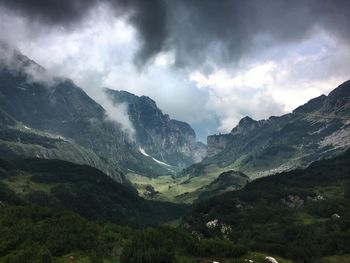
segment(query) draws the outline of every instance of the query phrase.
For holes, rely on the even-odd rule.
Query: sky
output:
[[[93,98],[104,106],[111,116],[123,123],[127,123],[124,106],[113,108],[101,93],[104,87],[120,90],[126,90],[135,94],[148,96],[155,100],[160,108],[172,118],[190,123],[201,140],[205,141],[208,134],[229,132],[243,116],[249,116],[255,119],[262,119],[287,113],[314,97],[328,93],[350,77],[350,0],[298,0],[294,1],[278,0],[119,0],[0,0],[0,38],[15,46],[23,53],[47,69],[51,74],[70,78]]]

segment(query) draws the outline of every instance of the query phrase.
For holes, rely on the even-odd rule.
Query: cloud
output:
[[[3,41],[0,41],[0,68],[5,65],[5,69],[8,69],[15,73],[24,73],[26,76],[26,80],[29,84],[38,83],[43,85],[48,88],[52,87],[63,79],[57,76],[57,71],[51,69],[47,70],[39,65],[35,62],[30,60],[21,54],[20,51]],[[80,73],[67,66],[66,70],[70,70],[76,74],[80,74],[79,76],[84,76],[84,80],[86,89],[95,100],[106,110],[107,118],[120,124],[123,131],[127,134],[130,141],[135,141],[135,131],[128,115],[127,106],[123,104],[112,104],[110,100],[106,96],[101,88],[95,88],[102,84],[93,77],[96,75],[94,70],[91,75],[86,71]],[[120,42],[123,42],[129,36],[124,32]],[[117,23],[116,27],[119,29],[124,29],[122,24]],[[62,76],[73,76],[67,73],[63,74],[65,72],[60,72]],[[76,79],[79,81],[79,77],[75,74]],[[103,38],[98,41],[104,41],[107,40]],[[59,59],[61,62],[65,60],[64,58]],[[56,47],[56,56],[57,54],[58,49]],[[88,76],[92,76],[92,78],[85,77]],[[86,84],[90,81],[90,85]]]
[[[39,25],[43,27],[58,28],[69,31],[74,31],[76,27],[80,25],[86,17],[90,16],[95,9],[101,6],[107,6],[113,13],[114,17],[125,18],[137,29],[139,38],[142,43],[134,59],[135,63],[140,66],[146,63],[152,57],[162,50],[163,43],[166,38],[166,22],[165,1],[161,0],[144,1],[140,0],[48,0],[29,1],[23,0],[0,0],[0,7],[8,9],[15,15],[25,17],[35,28]]]
[[[106,110],[107,114],[107,118],[120,124],[123,132],[127,134],[130,142],[135,142],[136,137],[135,136],[135,129],[129,117],[127,104],[123,103],[112,103],[107,97],[105,93],[101,92],[100,91],[96,97],[95,95],[95,100]]]
[[[246,1],[242,0],[235,1],[225,0],[219,1],[195,0],[189,1],[184,0],[180,1],[169,1],[169,29],[170,33],[166,43],[168,47],[174,49],[178,65],[195,66],[216,61],[229,64],[236,63],[257,50],[262,51],[280,44],[299,42],[313,35],[317,28],[323,28],[335,37],[340,38],[348,38],[346,25],[350,23],[350,2],[341,0],[329,1],[319,0],[297,1],[278,1],[270,0],[264,1],[254,0]],[[180,13],[182,19],[177,19]]]
[[[162,110],[173,118],[190,122],[203,139],[208,134],[219,131],[228,131],[246,114],[258,119],[285,113],[310,99],[323,93],[327,93],[349,77],[350,59],[349,36],[347,32],[350,16],[349,1],[336,0],[276,1],[187,0],[169,1],[120,0],[114,1],[105,0],[37,1],[31,6],[30,1],[0,1],[0,29],[2,37],[15,44],[26,54],[53,73],[71,78],[92,97],[103,104],[105,99],[101,94],[102,87],[127,90],[138,95],[147,95],[154,99]],[[55,7],[59,8],[56,14],[51,15]]]
[[[0,39],[0,69],[9,70],[16,74],[21,73],[25,74],[26,81],[30,84],[34,83],[38,83],[43,85],[48,88],[54,85],[58,80],[52,75],[48,72],[42,67],[34,62],[29,60],[24,56],[17,49],[5,42]]]
[[[280,46],[268,51],[268,54],[264,53],[254,56],[254,61],[261,61],[257,63],[247,62],[244,66],[227,68],[223,67],[218,67],[208,73],[197,70],[190,73],[188,78],[200,89],[206,89],[209,93],[209,101],[207,105],[213,109],[219,117],[219,131],[227,132],[243,117],[247,115],[257,119],[267,118],[271,115],[280,115],[291,111],[309,100],[322,94],[327,94],[333,89],[349,78],[350,50],[347,45],[342,46],[327,34],[321,32],[312,38],[293,45]]]
[[[160,52],[174,50],[177,65],[196,65],[217,59],[230,63],[235,62],[256,49],[266,48],[282,43],[292,43],[308,37],[318,27],[323,28],[338,38],[349,40],[347,26],[350,22],[350,2],[345,0],[335,0],[331,1],[323,0],[291,1],[283,0],[279,1],[271,0],[264,1],[256,0],[247,1],[243,0],[232,1],[228,0],[215,1],[207,0],[185,0],[173,1],[155,0],[151,1],[137,0],[43,0],[34,1],[18,0],[1,0],[0,5],[11,10],[35,23],[73,30],[100,5],[108,5],[113,11],[113,16],[125,18],[137,30],[140,44],[138,51],[134,60],[138,66],[143,65]]]

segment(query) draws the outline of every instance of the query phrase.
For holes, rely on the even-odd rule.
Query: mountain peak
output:
[[[308,102],[301,106],[300,106],[293,111],[293,113],[304,113],[302,114],[314,112],[318,114],[329,115],[335,114],[336,115],[342,114],[349,115],[350,105],[350,79],[340,85],[336,88],[330,92],[328,96],[324,95],[321,95],[308,101]]]
[[[337,87],[337,88],[330,92],[322,107],[320,111],[321,114],[332,115],[338,115],[349,116],[350,114],[350,81],[346,81]]]
[[[256,121],[250,117],[248,116],[243,117],[241,120],[240,120],[238,125],[241,126],[241,125],[245,125],[257,122],[258,121]]]
[[[233,135],[244,134],[245,134],[251,131],[259,126],[259,122],[255,120],[248,116],[245,116],[245,117],[241,119],[236,127],[232,129],[230,133]]]
[[[346,81],[333,90],[329,93],[328,97],[350,97],[350,80],[349,80],[347,81]]]
[[[324,102],[327,98],[327,96],[323,94],[323,95],[320,96],[312,99],[310,100],[306,103],[298,107],[294,110],[293,109],[293,113],[307,113],[312,112],[318,110],[322,107]]]

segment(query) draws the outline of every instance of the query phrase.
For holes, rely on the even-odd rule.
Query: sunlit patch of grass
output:
[[[139,192],[141,196],[148,197],[144,195],[144,190],[146,185],[151,185],[158,193],[155,197],[155,199],[165,201],[177,202],[182,203],[191,203],[197,198],[200,193],[199,189],[209,184],[217,178],[220,174],[227,170],[218,167],[214,165],[206,166],[205,174],[195,177],[190,178],[190,175],[187,175],[176,178],[172,178],[170,175],[155,177],[157,178],[151,178],[133,173],[128,173],[127,178],[135,185]]]

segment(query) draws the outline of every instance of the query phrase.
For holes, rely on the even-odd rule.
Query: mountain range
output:
[[[143,196],[163,200],[192,201],[200,196],[211,183],[230,190],[235,184],[230,180],[222,180],[220,184],[215,184],[216,179],[220,180],[219,175],[229,171],[238,171],[248,176],[249,180],[300,167],[306,167],[314,161],[335,156],[348,148],[350,143],[350,81],[344,83],[329,94],[320,96],[295,109],[292,113],[257,121],[247,116],[243,118],[228,134],[210,135],[207,139],[207,146],[196,141],[196,134],[188,123],[172,119],[158,108],[155,101],[145,96],[137,96],[128,92],[109,89],[104,89],[105,96],[116,106],[125,105],[135,133],[133,140],[123,129],[122,125],[114,120],[104,108],[90,97],[70,80],[52,76],[42,67],[16,50],[2,43],[1,48],[3,53],[0,70],[0,157],[9,160],[34,157],[49,159],[59,159],[96,167],[117,181],[123,183],[131,182]],[[238,176],[235,188],[245,186],[245,181]],[[231,182],[224,187],[223,181]],[[156,194],[149,195],[149,189]]]
[[[328,158],[345,151],[350,145],[350,81],[346,81],[327,95],[322,95],[297,108],[293,112],[277,117],[273,116],[265,120],[256,121],[247,116],[241,119],[236,127],[232,128],[231,133],[208,136],[207,141],[208,148],[206,157],[201,163],[195,164],[184,171],[192,176],[204,176],[209,173],[215,172],[219,174],[226,170],[237,170],[246,174],[253,179],[300,167],[306,167],[312,162],[324,158]]]
[[[104,89],[105,96],[118,110],[120,105],[125,106],[135,133],[132,139],[115,117],[70,80],[50,75],[43,67],[9,46],[0,44],[0,261],[9,262],[111,262],[209,262],[263,262],[272,255],[280,262],[346,262],[349,258],[349,212],[350,81],[345,82],[328,94],[317,97],[287,114],[258,121],[246,116],[227,134],[209,135],[206,145],[197,141],[195,132],[188,123],[172,119],[159,108],[153,99],[124,91]]]
[[[8,54],[7,59],[3,59],[0,69],[0,94],[1,126],[5,133],[10,128],[11,138],[4,136],[1,141],[1,158],[25,157],[56,158],[93,166],[102,170],[120,182],[124,180],[122,174],[130,171],[151,177],[167,174],[174,174],[183,167],[203,158],[205,147],[195,142],[195,134],[192,128],[186,123],[173,120],[166,122],[166,118],[154,103],[155,111],[161,114],[161,118],[157,119],[152,114],[154,128],[159,125],[158,120],[164,127],[159,130],[153,130],[152,136],[141,136],[142,133],[151,131],[140,127],[148,120],[143,120],[138,127],[138,141],[130,140],[129,135],[124,131],[119,123],[111,119],[105,109],[88,96],[83,90],[67,79],[50,76],[45,69],[16,50],[3,44],[1,48]],[[45,147],[40,140],[52,141],[51,147]],[[146,151],[156,156],[157,158],[150,156]],[[29,144],[28,137],[32,138]]]

